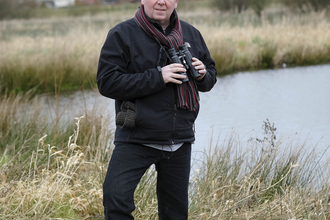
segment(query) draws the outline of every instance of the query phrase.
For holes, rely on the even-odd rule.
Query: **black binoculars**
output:
[[[192,77],[195,79],[201,76],[201,75],[192,65],[192,56],[188,49],[190,46],[188,43],[185,43],[179,47],[179,51],[177,51],[173,48],[169,48],[167,51],[170,57],[172,63],[178,63],[182,64],[185,68],[187,70],[188,70]],[[188,77],[185,72],[180,72],[177,74],[181,74],[186,76],[186,78],[181,80],[183,83],[189,81]]]

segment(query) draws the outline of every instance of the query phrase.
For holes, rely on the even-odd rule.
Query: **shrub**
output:
[[[0,11],[0,19],[3,19],[8,17],[10,16],[12,12],[13,13],[15,6],[16,8],[17,2],[13,0],[0,0],[0,6],[1,4]]]
[[[328,10],[330,9],[330,1],[328,0],[281,0],[282,3],[293,11],[304,13],[312,11],[319,12],[317,11]]]
[[[0,11],[0,20],[4,19],[17,18],[28,18],[32,12],[30,10],[31,8],[35,8],[37,6],[36,2],[32,0],[28,1],[10,0],[0,0],[0,6],[1,4]]]
[[[270,2],[272,0],[214,0],[214,6],[221,11],[225,11],[236,12],[240,13],[241,12],[249,7],[252,8],[258,17],[261,17],[261,13]]]
[[[245,0],[214,0],[213,5],[218,9],[221,11],[232,11],[240,13],[242,10],[246,9],[246,7]]]
[[[257,17],[261,17],[262,12],[265,8],[270,2],[270,0],[246,0],[246,5],[247,3],[248,7],[252,8],[254,12],[259,16]]]

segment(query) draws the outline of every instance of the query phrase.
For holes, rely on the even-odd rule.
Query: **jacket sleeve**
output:
[[[99,91],[102,95],[112,99],[123,100],[128,100],[143,97],[157,92],[165,88],[166,88],[162,75],[156,68],[147,69],[143,72],[128,72],[128,67],[132,61],[130,57],[130,49],[127,41],[129,34],[119,28],[111,29],[101,50],[97,73],[97,83]]]

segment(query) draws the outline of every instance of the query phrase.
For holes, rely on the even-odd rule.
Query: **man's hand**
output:
[[[206,72],[206,68],[202,61],[198,60],[198,59],[193,57],[192,60],[193,61],[192,64],[195,68],[195,69],[202,75],[195,80],[200,81],[204,78],[204,77],[207,71]]]
[[[179,80],[182,79],[186,78],[186,76],[181,74],[178,74],[178,72],[186,72],[186,70],[183,66],[183,65],[178,63],[175,63],[162,67],[162,75],[165,83],[169,83],[169,82],[177,84],[182,84],[182,81]]]

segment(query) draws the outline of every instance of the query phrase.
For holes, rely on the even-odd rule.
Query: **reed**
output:
[[[323,175],[322,169],[327,169],[328,159],[325,164],[314,163],[318,161],[317,156],[313,150],[309,154],[305,151],[307,146],[302,145],[293,147],[291,151],[291,146],[283,145],[278,142],[273,146],[269,143],[262,143],[262,146],[252,142],[251,145],[243,146],[233,138],[226,143],[222,143],[216,147],[212,154],[207,157],[205,165],[198,172],[192,182],[192,202],[190,206],[191,219],[325,219],[329,218],[330,212],[328,201],[329,195],[329,182],[324,180],[329,180],[329,174]]]
[[[105,14],[73,18],[0,21],[0,49],[6,53],[0,53],[0,196],[0,219],[102,219],[103,210],[102,201],[102,186],[111,154],[113,134],[111,118],[105,117],[96,110],[90,111],[85,110],[82,117],[71,120],[65,120],[58,106],[58,99],[60,95],[71,90],[95,87],[95,78],[98,56],[108,30],[115,24],[132,16],[132,12]],[[235,136],[210,148],[200,168],[192,173],[189,190],[190,194],[189,219],[204,220],[227,219],[330,219],[329,166],[330,158],[321,158],[324,152],[317,152],[317,146],[310,146],[305,143],[293,145],[274,138],[275,126],[266,121],[263,126],[266,137],[259,139],[252,139],[247,143],[242,143]],[[247,13],[238,17],[228,14],[218,14],[208,10],[199,12],[188,12],[180,13],[182,19],[193,23],[202,33],[216,62],[219,73],[229,73],[237,71],[264,68],[275,68],[285,63],[289,65],[307,65],[330,61],[329,19],[325,13],[303,15],[283,14],[279,17],[268,19],[266,15],[256,22],[254,15]],[[157,218],[157,202],[155,192],[156,173],[151,167],[141,181],[136,191],[136,209],[133,215],[142,220]],[[43,96],[35,96],[35,93],[46,93],[53,98],[54,106],[48,106],[56,113],[52,118],[46,117]]]
[[[330,58],[329,31],[329,19],[325,13],[311,13],[307,15],[298,17],[293,15],[283,15],[271,20],[266,18],[266,15],[262,17],[259,24],[255,24],[253,15],[243,17],[239,19],[242,23],[232,26],[230,18],[233,15],[227,15],[227,21],[220,23],[215,27],[196,23],[196,25],[204,34],[212,55],[216,62],[216,68],[220,74],[269,68],[281,68],[284,66],[293,66],[314,65],[322,63],[329,63]],[[222,19],[219,15],[218,20]]]
[[[21,130],[15,138],[11,138],[2,149],[0,168],[1,179],[0,190],[0,219],[103,219],[102,192],[102,185],[111,156],[113,133],[110,119],[94,112],[85,112],[83,117],[79,117],[59,128],[55,139],[54,123],[48,121],[40,122],[42,113],[38,108],[40,100],[36,97],[29,100],[22,97],[5,96],[1,101],[1,109],[9,109],[13,107],[36,106],[23,116],[23,121],[17,120],[19,109],[0,123],[8,127],[1,130],[1,142],[12,135],[5,132],[8,130]],[[330,217],[329,158],[322,158],[323,152],[317,152],[317,145],[313,148],[305,143],[293,146],[275,137],[276,127],[267,120],[263,125],[264,137],[251,139],[243,144],[234,135],[221,143],[211,146],[198,170],[192,170],[189,192],[189,219],[203,220],[228,219],[326,219]],[[152,166],[143,177],[135,192],[136,209],[134,214],[138,220],[157,219],[157,201],[155,193],[156,173]],[[2,116],[8,114],[10,110],[2,110]]]
[[[63,91],[82,89],[96,88],[96,74],[99,54],[107,33],[109,29],[119,22],[132,17],[134,10],[98,14],[93,16],[3,21],[0,22],[0,49],[5,52],[0,54],[0,92],[18,93],[29,91],[34,94],[49,92],[56,92],[56,87],[61,87]],[[259,19],[250,11],[237,15],[216,12],[204,9],[197,11],[180,11],[180,18],[194,24],[202,33],[216,63],[216,67],[219,75],[242,71],[270,68],[279,68],[283,66],[310,65],[329,63],[330,57],[330,21],[327,13],[311,13],[303,15],[296,15],[279,9],[267,12]]]
[[[1,143],[0,172],[1,176],[0,193],[1,208],[0,219],[46,219],[53,218],[80,219],[88,213],[96,214],[102,212],[102,185],[110,155],[110,144],[112,132],[109,128],[110,120],[95,112],[85,112],[83,117],[77,118],[73,121],[58,123],[54,123],[48,119],[42,120],[46,115],[40,107],[42,103],[38,96],[27,100],[28,96],[15,96],[1,96],[1,110],[0,115],[5,117],[1,117],[0,137]],[[17,111],[11,112],[11,107],[16,107]]]
[[[9,51],[2,55],[1,69],[2,83],[2,90],[6,89],[11,92],[17,93],[29,91],[34,93],[51,92],[55,92],[58,86],[67,91],[85,88],[95,88],[95,78],[97,63],[97,54],[89,49],[95,47],[95,41],[86,42],[87,38],[83,39],[76,36],[74,32],[63,37],[44,37],[40,39],[34,39],[27,37],[18,37],[13,39],[10,44],[1,45],[5,51]],[[84,48],[83,45],[90,45]]]
[[[78,145],[79,121],[83,118],[78,118],[76,129],[68,139],[67,145],[55,146],[45,143],[47,135],[40,137],[32,150],[29,158],[22,162],[19,158],[13,158],[1,167],[2,179],[0,199],[8,205],[1,206],[1,218],[30,219],[47,219],[52,218],[81,219],[81,215],[85,217],[89,214],[97,215],[101,215],[102,207],[102,182],[106,167],[102,167],[109,161],[104,159],[108,154],[109,141],[95,143],[94,147],[99,147],[95,152],[87,146],[84,146],[84,150]],[[19,165],[21,169],[21,173],[14,172],[18,175],[15,178],[9,175]],[[108,136],[102,132],[97,135]],[[108,130],[103,128],[103,132]],[[8,153],[5,151],[4,156]]]
[[[126,18],[125,13],[121,13],[117,12],[112,14],[113,17],[109,19],[108,15],[102,15],[101,25],[99,24],[100,16],[92,17],[88,16],[81,18],[62,18],[36,19],[21,21],[17,20],[5,21],[1,21],[1,32],[2,34],[0,44],[1,51],[6,51],[0,55],[1,76],[0,81],[0,92],[19,93],[29,91],[34,94],[49,92],[53,93],[57,92],[57,88],[62,88],[63,91],[68,91],[83,89],[90,89],[96,87],[96,74],[100,50],[106,36],[108,29],[118,22]]]

